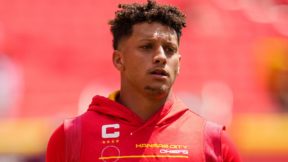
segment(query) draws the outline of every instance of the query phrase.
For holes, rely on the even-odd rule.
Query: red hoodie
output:
[[[238,155],[233,146],[224,134],[221,127],[209,127],[205,120],[191,111],[177,99],[167,102],[164,105],[157,113],[148,120],[144,122],[129,109],[118,103],[110,99],[96,95],[91,103],[87,112],[75,119],[82,124],[75,124],[82,127],[75,127],[74,123],[74,128],[69,131],[65,129],[63,124],[53,133],[48,144],[46,162],[64,162],[65,158],[71,159],[72,155],[82,162],[89,162],[104,161],[102,162],[131,161],[151,162],[158,161],[173,162],[185,161],[194,162],[215,161],[236,162],[240,161]],[[71,131],[75,133],[67,133]]]

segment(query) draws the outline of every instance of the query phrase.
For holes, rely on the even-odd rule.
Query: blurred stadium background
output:
[[[111,64],[112,44],[112,39],[107,22],[112,19],[118,3],[135,2],[130,0],[109,0],[103,1],[85,0],[0,0],[0,162],[44,162],[47,141],[52,132],[64,119],[81,113],[85,111],[93,95],[98,94],[106,95],[119,87],[118,81],[119,77],[117,72]],[[185,29],[180,47],[182,55],[182,63],[181,72],[174,89],[177,94],[195,111],[211,120],[227,125],[227,129],[240,152],[243,162],[283,162],[288,161],[288,16],[288,0],[162,0],[158,1],[176,5],[186,13],[189,26]]]

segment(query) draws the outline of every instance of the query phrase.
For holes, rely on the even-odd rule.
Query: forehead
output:
[[[131,37],[133,37],[137,39],[163,39],[167,41],[177,42],[177,35],[176,31],[172,28],[168,26],[164,25],[161,24],[156,22],[150,23],[144,22],[146,23],[143,23],[135,24],[132,29],[133,32],[132,33]]]

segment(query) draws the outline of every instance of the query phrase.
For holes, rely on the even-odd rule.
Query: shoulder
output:
[[[46,162],[62,162],[64,161],[65,141],[64,125],[62,123],[53,133],[50,138],[48,144],[46,154]]]
[[[215,123],[208,121],[206,121],[204,127],[204,143],[204,150],[205,156],[207,161],[219,161],[219,158],[221,158],[221,138],[222,132],[224,129],[224,127]]]
[[[225,127],[222,125],[217,124],[209,121],[207,121],[206,123],[205,121],[204,132],[205,145],[204,148],[205,156],[207,161],[215,161],[234,162],[241,162],[240,157],[233,143],[230,139],[225,131]]]
[[[221,136],[221,153],[224,160],[222,161],[229,162],[240,162],[241,160],[240,156],[234,144],[225,131],[222,131]]]
[[[78,146],[81,145],[81,120],[80,116],[73,118],[64,120],[64,121],[52,134],[49,140],[46,152],[46,162],[61,162],[65,161],[66,157],[66,152],[70,152],[75,150],[75,146],[77,149],[81,147]]]

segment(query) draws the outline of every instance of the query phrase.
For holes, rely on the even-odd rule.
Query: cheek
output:
[[[142,70],[146,68],[146,65],[147,67],[149,63],[147,62],[149,62],[148,58],[140,55],[141,56],[134,54],[136,55],[134,55],[130,57],[125,59],[125,64],[126,68],[132,68],[130,69],[135,71],[136,69],[141,71]]]
[[[170,76],[173,81],[178,75],[179,73],[179,67],[177,63],[172,63],[174,64],[171,64],[170,68],[170,72],[171,76]]]
[[[131,74],[129,75],[134,75],[136,77],[135,75],[137,75],[141,74],[141,70],[142,71],[145,69],[143,65],[143,62],[139,62],[138,60],[132,59],[130,60],[126,60],[124,64],[123,65],[123,70],[124,68],[126,72],[129,73]]]
[[[172,62],[174,63],[171,65],[174,71],[178,74],[178,73],[180,69],[180,63],[178,59]]]
[[[175,68],[176,77],[180,72],[180,66],[178,64],[177,68]]]

